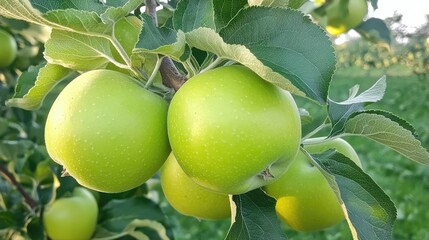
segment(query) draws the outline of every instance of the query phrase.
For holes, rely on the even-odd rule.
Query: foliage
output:
[[[396,15],[387,20],[388,25],[395,30],[393,36],[394,40],[391,46],[370,44],[370,43],[361,39],[356,39],[344,44],[337,46],[337,53],[338,63],[340,67],[344,68],[352,66],[357,66],[366,69],[374,68],[381,69],[387,69],[393,65],[397,65],[398,64],[407,66],[415,74],[421,79],[425,79],[429,73],[429,48],[428,41],[429,35],[428,31],[429,24],[429,20],[416,29],[414,33],[409,33],[401,22],[402,16],[400,15]]]
[[[363,84],[366,90],[359,94],[359,87],[339,86],[332,82],[337,62],[331,40],[320,26],[313,22],[308,13],[315,11],[323,15],[323,9],[330,3],[316,4],[312,1],[292,0],[285,4],[274,4],[270,1],[249,1],[215,0],[211,1],[195,0],[170,1],[162,4],[163,9],[158,11],[160,18],[156,18],[156,2],[148,0],[110,1],[83,1],[1,0],[0,5],[0,27],[12,33],[18,44],[18,57],[9,68],[0,70],[1,99],[7,103],[0,110],[0,237],[6,239],[46,239],[42,218],[45,208],[55,200],[69,195],[78,184],[72,177],[64,176],[61,166],[51,160],[45,146],[43,132],[47,113],[56,97],[68,83],[80,74],[96,69],[112,69],[129,75],[143,87],[170,101],[187,79],[220,66],[242,64],[267,81],[294,94],[299,107],[303,107],[303,136],[301,143],[305,145],[308,138],[322,134],[331,138],[354,136],[360,140],[355,149],[364,153],[364,172],[354,166],[350,159],[332,150],[311,156],[312,162],[323,173],[342,205],[347,222],[323,233],[304,235],[310,238],[323,236],[335,239],[350,237],[354,239],[424,238],[428,235],[419,224],[408,224],[416,219],[428,219],[424,211],[415,211],[413,206],[408,205],[408,190],[398,195],[389,183],[403,184],[391,178],[392,173],[405,180],[413,179],[411,193],[425,192],[429,154],[426,149],[429,139],[427,133],[418,137],[417,132],[427,132],[422,124],[415,129],[409,123],[397,116],[377,108],[386,109],[380,104],[386,89],[384,77],[375,83],[369,80]],[[207,230],[208,235],[230,239],[285,238],[303,237],[283,225],[283,232],[274,210],[275,200],[258,189],[239,195],[231,196],[232,221],[227,234],[228,222],[197,222],[193,219],[178,216],[165,199],[159,185],[159,176],[155,175],[141,186],[122,193],[109,194],[93,191],[99,210],[99,218],[93,239],[184,239],[207,238],[200,230]],[[362,36],[374,42],[389,43],[386,25],[378,20],[368,20],[356,27]],[[388,92],[387,101],[400,109],[392,109],[415,118],[427,119],[427,111],[411,111],[414,102]],[[339,53],[338,63],[352,66],[361,58]],[[415,40],[413,48],[417,52],[422,51],[421,40]],[[390,59],[391,52],[377,49],[382,57]],[[183,229],[189,221],[189,231],[198,234],[189,236]],[[366,138],[382,143],[375,148]],[[393,227],[397,212],[399,229]],[[346,101],[334,101],[338,93]],[[424,196],[412,200],[424,202]],[[378,1],[372,0],[372,5],[375,9]],[[141,13],[144,4],[148,13]],[[393,156],[389,148],[399,153]],[[355,52],[362,47],[357,43]],[[361,54],[364,59],[369,50]],[[417,162],[405,161],[405,157]],[[393,203],[398,204],[398,212]]]

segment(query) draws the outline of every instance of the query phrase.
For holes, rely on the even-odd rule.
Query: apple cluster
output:
[[[49,155],[83,186],[97,191],[110,193],[126,191],[142,184],[160,170],[161,185],[166,198],[175,209],[183,214],[203,219],[221,219],[231,216],[229,196],[245,193],[251,190],[263,187],[267,193],[277,199],[276,209],[280,218],[293,228],[302,231],[320,230],[345,219],[338,200],[321,173],[299,149],[301,142],[301,123],[298,108],[291,94],[264,80],[248,68],[237,65],[216,68],[194,76],[181,87],[170,102],[144,88],[130,76],[111,70],[95,70],[84,73],[67,85],[57,98],[48,115],[45,130],[45,140]],[[360,164],[357,156],[352,147],[344,140],[336,139],[325,144],[311,143],[304,148],[314,154],[333,147]]]

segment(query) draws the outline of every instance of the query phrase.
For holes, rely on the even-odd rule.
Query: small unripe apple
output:
[[[4,30],[0,29],[0,68],[4,68],[9,66],[15,59],[17,54],[17,45],[15,40],[13,36]]]
[[[201,219],[222,219],[230,217],[230,203],[228,195],[211,191],[199,185],[190,179],[182,170],[172,152],[161,169],[161,185],[166,198],[173,208],[184,215],[191,216]]]
[[[90,239],[94,232],[96,227],[98,214],[98,207],[95,199],[91,192],[84,188],[78,187],[73,190],[72,196],[55,200],[52,204],[47,206],[43,214],[43,221],[45,230],[48,236],[53,240],[86,240]]]
[[[299,152],[297,157],[292,163],[284,175],[280,177],[277,181],[265,187],[267,193],[277,199],[276,208],[277,215],[289,226],[293,229],[306,232],[313,231],[318,231],[332,226],[340,222],[345,219],[341,206],[334,192],[326,179],[317,167],[313,165],[310,159],[303,153]],[[352,146],[343,139],[335,139],[330,141],[321,143],[305,145],[304,149],[313,154],[321,153],[329,149],[334,149],[354,161],[357,165],[361,166],[359,158]],[[319,142],[323,138],[310,139],[306,142]]]

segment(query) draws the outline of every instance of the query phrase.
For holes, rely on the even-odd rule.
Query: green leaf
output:
[[[107,25],[103,23],[98,13],[75,9],[74,8],[62,9],[57,9],[49,11],[43,14],[32,6],[28,0],[5,0],[0,2],[0,15],[9,18],[22,20],[33,23],[48,26],[52,28],[96,36],[110,38],[113,28],[112,24]]]
[[[378,0],[371,0],[371,4],[374,10],[378,9]]]
[[[0,161],[12,162],[16,162],[21,158],[27,158],[32,150],[34,146],[34,145],[31,141],[27,140],[11,141],[13,140],[4,140],[0,142]]]
[[[392,239],[393,224],[396,218],[396,209],[394,204],[378,185],[351,160],[345,156],[333,150],[329,150],[321,154],[311,155],[314,163],[322,172],[337,195],[343,208],[350,229],[354,239],[369,239],[373,240],[380,239]]]
[[[376,102],[382,99],[384,95],[386,88],[386,78],[387,77],[383,76],[371,87],[365,91],[358,95],[357,96],[358,86],[356,86],[349,90],[350,94],[349,98],[342,102],[336,102],[332,100],[328,99],[328,113],[330,120],[332,124],[332,128],[330,136],[334,136],[339,134],[343,132],[346,123],[352,114],[359,112],[364,110],[364,106],[370,103]]]
[[[267,195],[260,188],[240,195],[234,195],[232,199],[235,206],[235,215],[233,215],[233,222],[227,235],[225,240],[242,240],[265,239],[277,239],[275,240],[287,239],[280,227],[280,223],[277,217],[275,209],[276,200]]]
[[[45,43],[45,57],[50,64],[60,65],[66,68],[81,71],[86,71],[94,69],[104,68],[110,61],[114,61],[110,46],[110,41],[105,38],[86,35],[61,30],[53,29],[51,34],[51,38]]]
[[[146,198],[142,197],[133,197],[125,199],[117,200],[113,200],[108,203],[101,209],[99,221],[99,225],[105,230],[114,233],[120,233],[124,231],[134,219],[146,220],[144,219],[156,221],[161,223],[165,223],[165,218],[161,210],[157,204]]]
[[[276,7],[287,8],[289,4],[289,0],[282,1],[276,0],[248,0],[249,7],[250,6],[261,6],[272,7]]]
[[[38,73],[37,79],[34,83],[34,85],[25,95],[21,96],[22,92],[23,91],[19,91],[19,94],[15,97],[7,101],[6,105],[10,107],[17,107],[22,108],[28,110],[33,110],[37,109],[42,105],[43,101],[46,96],[53,88],[56,84],[63,80],[70,75],[73,71],[58,65],[48,64],[40,69]],[[18,86],[22,83],[18,82]]]
[[[1,117],[0,120],[0,135],[3,135],[9,128],[9,121],[5,118]]]
[[[129,232],[127,233],[132,236],[136,239],[150,239],[147,235],[140,231],[138,229],[143,227],[152,229],[153,230],[157,233],[158,237],[162,240],[168,240],[170,239],[167,235],[166,229],[163,225],[156,221],[150,220],[144,219],[146,220],[135,219],[125,228],[125,232]]]
[[[206,28],[200,28],[187,33],[186,34],[186,41],[189,46],[216,54],[219,58],[228,59],[238,62],[252,70],[264,79],[277,85],[297,95],[305,95],[290,82],[280,74],[275,72],[270,68],[266,66],[259,60],[256,57],[249,49],[244,46],[235,44],[228,44],[224,42],[221,36],[212,29]]]
[[[71,9],[60,9],[47,12],[42,16],[50,22],[47,25],[57,29],[76,32],[86,34],[97,36],[110,36],[112,25],[107,25],[103,23],[100,17],[97,13],[93,12],[89,12],[81,10]]]
[[[0,3],[0,15],[7,18],[22,20],[28,22],[44,25],[50,25],[48,21],[42,17],[40,11],[32,7],[32,6],[28,0],[2,0]]]
[[[42,221],[39,217],[34,217],[36,218],[32,218],[30,222],[28,223],[27,228],[27,232],[30,239],[35,240],[44,240],[45,238],[44,229]]]
[[[306,3],[310,1],[307,0],[289,0],[288,7],[294,9],[299,9]]]
[[[180,30],[177,32],[171,29],[165,28],[157,28],[149,15],[143,14],[142,16],[144,23],[142,32],[141,32],[139,40],[136,45],[136,52],[146,52],[166,55],[171,57],[176,60],[180,59],[185,52],[186,48],[185,39],[185,34]]]
[[[296,9],[300,8],[303,4],[307,2],[309,0],[248,0],[249,6],[265,6],[270,7],[289,8]]]
[[[411,132],[413,136],[417,138],[418,136],[416,129],[407,121],[404,119],[403,119],[398,116],[393,114],[393,113],[382,110],[372,109],[368,110],[366,110],[365,113],[382,115],[383,116],[389,119],[394,122],[396,122],[402,127],[407,130]]]
[[[68,8],[79,9],[89,11],[93,11],[99,13],[103,13],[106,9],[106,7],[98,0],[84,0],[86,1],[78,0],[32,0],[30,1],[33,7],[44,13],[52,10],[61,9],[70,9]]]
[[[391,33],[389,28],[383,20],[375,18],[370,18],[354,28],[363,38],[374,43],[378,43],[390,45],[391,43]]]
[[[8,211],[1,211],[0,214],[0,230],[10,228],[14,228],[17,223],[17,222],[16,218],[12,212]]]
[[[213,1],[201,0],[181,0],[178,4],[175,11],[173,15],[173,23],[174,29],[179,30],[179,29],[185,32],[191,31],[200,27],[205,27],[215,29],[215,21],[214,16]]]
[[[360,135],[364,136],[387,146],[391,148],[406,157],[417,162],[427,165],[429,165],[429,152],[422,146],[420,141],[414,135],[414,129],[407,122],[392,114],[387,115],[385,112],[381,114],[377,111],[364,111],[366,112],[361,112],[354,115],[347,121],[344,131],[345,134]]]
[[[126,4],[120,7],[107,9],[105,13],[101,14],[101,18],[104,23],[108,23],[109,22],[114,23],[118,21],[122,18],[128,15],[142,4],[144,0],[129,0]]]
[[[310,124],[313,120],[312,116],[310,114],[307,110],[303,108],[300,108],[298,109],[299,111],[301,121],[301,125],[303,125]]]
[[[335,67],[336,61],[333,47],[331,41],[322,29],[301,12],[295,10],[287,9],[260,7],[253,7],[240,11],[238,14],[220,33],[226,44],[238,44],[246,46],[263,64],[290,81],[310,98],[325,104],[327,99],[328,89]]]
[[[40,64],[36,66],[30,66],[27,71],[24,72],[18,77],[16,86],[15,87],[15,92],[13,98],[21,98],[33,87],[35,82],[37,78],[37,76],[41,68],[42,68],[47,65],[43,63]]]
[[[236,15],[240,10],[244,8],[247,3],[247,0],[233,0],[235,1],[227,0],[214,0],[213,3],[215,17],[216,29],[221,29],[227,25]]]
[[[129,0],[106,0],[105,3],[106,1],[106,5],[114,7],[121,7],[125,5],[128,1]]]

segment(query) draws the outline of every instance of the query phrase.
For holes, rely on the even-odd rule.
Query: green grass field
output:
[[[397,207],[398,217],[394,229],[394,239],[401,239],[416,240],[429,239],[429,213],[427,204],[429,199],[429,168],[409,160],[395,152],[373,141],[359,137],[352,137],[347,139],[356,149],[361,159],[365,171],[385,190]],[[385,73],[387,77],[387,90],[384,99],[379,102],[368,106],[368,108],[374,108],[386,110],[396,114],[407,120],[416,128],[423,145],[427,150],[429,146],[429,79],[423,81],[412,75],[409,70],[400,66],[396,66],[386,70],[340,69],[336,73],[331,85],[330,96],[333,100],[341,101],[347,98],[349,88],[357,84],[361,85],[361,92],[369,87]],[[229,226],[229,220],[219,222],[201,221],[193,218],[177,215],[171,207],[166,207],[167,215],[172,216],[170,220],[176,231],[176,238],[180,240],[191,239],[223,239]],[[288,239],[306,239],[310,240],[329,239],[352,239],[346,222],[322,232],[312,233],[297,233],[284,226]],[[297,99],[299,106],[307,108],[314,119],[312,124],[304,128],[304,133],[321,122],[326,115],[323,110],[315,104],[303,99]]]

